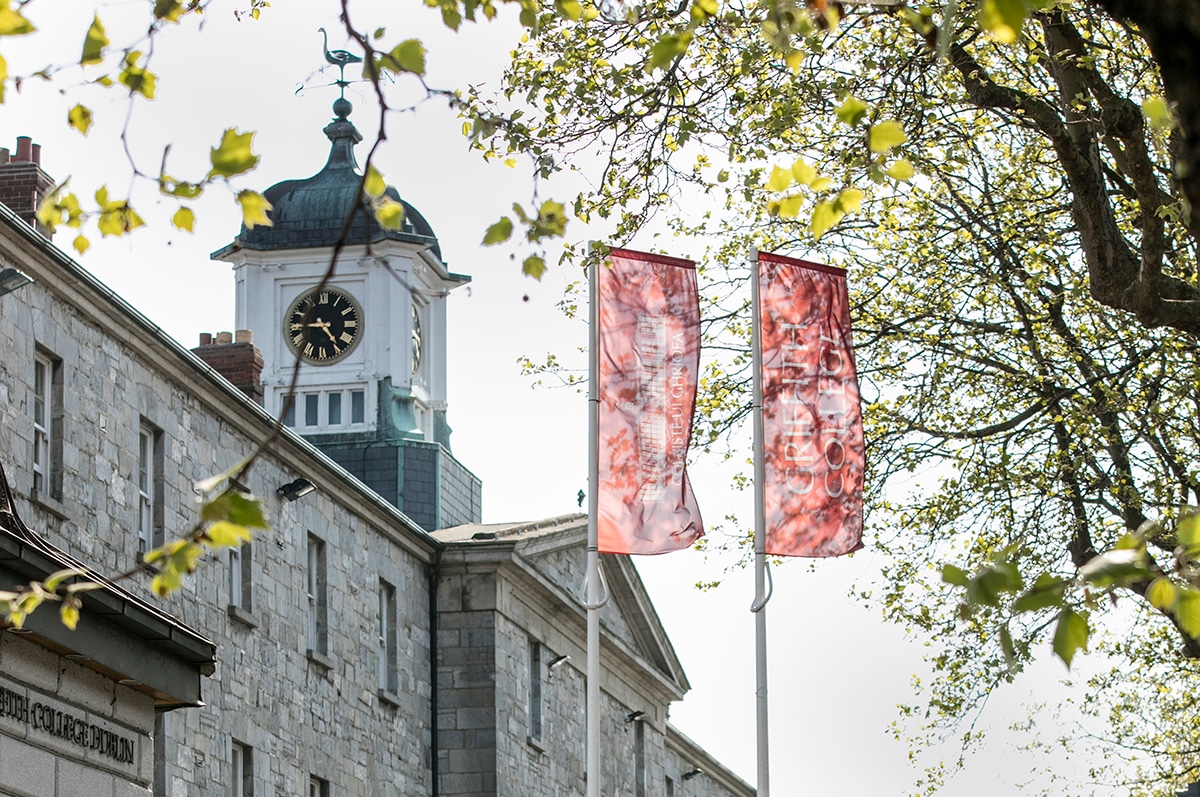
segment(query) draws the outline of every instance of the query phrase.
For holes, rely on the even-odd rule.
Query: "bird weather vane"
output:
[[[337,80],[326,85],[338,86],[340,90],[340,96],[344,99],[346,87],[353,82],[346,79],[344,71],[347,65],[362,63],[363,58],[347,50],[340,49],[330,50],[328,46],[328,34],[324,27],[319,27],[319,31],[323,38],[323,55],[328,64],[338,67],[339,71],[339,76]],[[307,83],[314,75],[310,75],[297,89],[295,93],[299,94],[308,87]],[[315,74],[325,69],[321,68]]]

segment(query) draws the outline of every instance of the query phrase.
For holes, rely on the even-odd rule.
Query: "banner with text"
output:
[[[758,317],[762,353],[764,492],[766,553],[781,556],[827,557],[845,554],[861,547],[862,509],[865,457],[859,385],[856,377],[845,270],[767,253],[758,253],[759,304]]]
[[[698,378],[700,341],[698,293],[695,266],[687,260],[612,248],[608,266],[601,266],[598,276],[599,344],[599,484],[597,521],[599,550],[607,553],[656,554],[687,548],[703,534],[702,522],[686,471]]]

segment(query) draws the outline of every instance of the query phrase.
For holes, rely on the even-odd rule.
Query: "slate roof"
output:
[[[273,226],[244,227],[232,246],[252,250],[284,250],[329,247],[337,242],[351,209],[358,205],[351,231],[346,240],[347,245],[360,245],[391,240],[427,245],[441,261],[441,253],[436,236],[426,219],[390,185],[385,193],[404,207],[404,221],[400,230],[386,230],[376,222],[371,211],[359,202],[362,175],[357,166],[353,148],[363,138],[348,118],[351,107],[348,101],[340,100],[333,105],[337,117],[323,129],[331,144],[328,161],[318,173],[308,178],[282,181],[267,189],[263,194],[273,207],[269,214]]]

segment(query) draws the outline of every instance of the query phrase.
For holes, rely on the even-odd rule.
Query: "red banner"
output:
[[[859,386],[856,374],[844,270],[761,252],[758,257],[759,323],[762,357],[765,480],[764,501],[767,554],[783,556],[827,557],[845,554],[861,547],[863,491],[865,456]]]
[[[610,267],[601,267],[598,275],[599,329],[599,493],[598,533],[599,551],[611,553],[656,554],[687,548],[703,534],[703,526],[686,471],[698,377],[700,340],[698,294],[695,268],[690,261],[614,248],[610,254]]]

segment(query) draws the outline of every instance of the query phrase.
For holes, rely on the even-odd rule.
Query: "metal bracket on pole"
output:
[[[763,571],[766,577],[767,587],[765,595],[756,595],[755,599],[750,608],[751,613],[757,613],[764,609],[771,598],[773,594],[773,579],[768,562],[764,561],[763,566]]]
[[[588,601],[589,587],[589,575],[585,572],[584,582],[580,595],[580,602],[585,610],[599,610],[608,604],[610,597],[609,591],[603,571],[603,567],[597,562],[597,572],[601,595],[597,602],[592,603]]]

